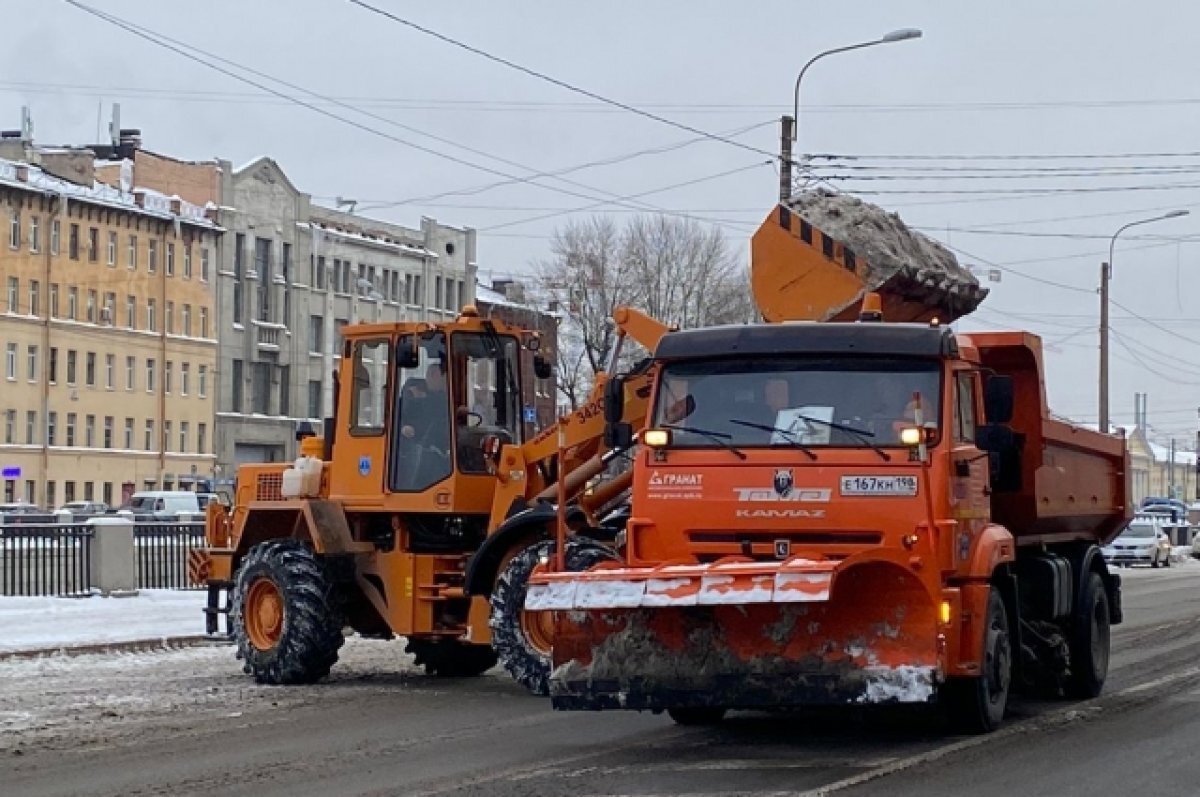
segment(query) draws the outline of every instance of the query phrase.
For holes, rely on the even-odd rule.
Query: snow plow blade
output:
[[[566,710],[636,709],[659,710],[685,707],[778,708],[833,704],[922,703],[933,700],[939,676],[940,639],[936,605],[913,572],[889,561],[874,560],[848,567],[843,563],[798,560],[781,563],[737,562],[645,568],[602,567],[581,574],[542,573],[531,579],[526,608],[558,612],[550,690],[553,707]]]

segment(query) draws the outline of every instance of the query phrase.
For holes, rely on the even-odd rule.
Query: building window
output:
[[[251,412],[267,415],[270,411],[270,377],[272,364],[264,362],[257,362],[252,364]]]
[[[243,365],[242,361],[236,359],[232,361],[232,393],[231,400],[232,410],[239,413],[243,411]]]
[[[147,269],[149,273],[156,273],[158,265],[158,243],[157,239],[151,238],[148,242],[148,264]]]
[[[84,483],[84,501],[94,501],[94,482],[89,481]]]
[[[271,256],[272,240],[255,237],[254,246],[254,270],[258,276],[256,311],[256,318],[260,321],[271,321],[271,305],[272,271]]]
[[[181,325],[181,331],[184,336],[191,337],[191,305],[186,303],[182,306]]]
[[[60,317],[59,310],[59,287],[57,283],[52,283],[50,286],[50,305],[49,310],[51,318],[56,318]]]
[[[27,479],[25,483],[25,502],[32,504],[36,504],[36,482],[31,479]]]
[[[201,272],[200,277],[202,281],[207,282],[210,276],[210,254],[207,248],[201,247],[200,251],[201,261]]]
[[[37,415],[36,411],[31,410],[26,412],[26,437],[25,442],[29,445],[34,445],[37,441],[36,437]]]
[[[283,366],[277,366],[277,376],[279,384],[279,400],[278,415],[287,416],[291,415],[290,402],[290,366],[285,365]]]
[[[89,262],[97,262],[99,253],[99,230],[92,226],[88,231],[88,236],[87,245]]]
[[[207,388],[208,366],[203,364],[198,366],[198,396],[205,399],[207,395]]]
[[[173,362],[168,360],[164,365],[164,392],[169,395],[172,392],[173,384]]]
[[[115,266],[117,254],[117,232],[108,232],[107,238],[106,264],[109,266]]]
[[[126,316],[127,320],[126,327],[130,330],[136,330],[136,324],[137,302],[136,296],[132,295],[127,295],[126,310]]]
[[[192,275],[192,248],[190,244],[185,244],[183,248],[183,277],[186,279],[191,279]]]
[[[136,377],[135,379],[136,363],[136,359],[133,355],[126,358],[126,391],[132,391],[135,389]]]
[[[79,260],[80,232],[80,228],[78,224],[71,223],[69,230],[68,255],[71,260]]]
[[[165,330],[167,334],[174,334],[174,301],[167,301],[165,305]]]
[[[322,395],[323,389],[322,382],[318,380],[311,380],[308,384],[308,417],[313,418],[322,418]]]
[[[35,316],[40,316],[40,282],[37,280],[31,280],[29,284],[29,295],[28,293],[29,305],[28,310],[30,315]]]
[[[166,246],[166,256],[165,260],[166,276],[174,276],[175,270],[175,248],[173,243],[168,243]]]
[[[203,454],[207,453],[207,427],[205,423],[202,422],[197,424],[197,453]]]
[[[72,480],[64,482],[64,498],[65,502],[69,503],[74,501],[76,496],[75,491],[76,482]]]
[[[151,393],[155,392],[156,384],[156,363],[154,358],[148,358],[146,362],[146,381],[147,385],[146,390]]]
[[[77,418],[77,413],[68,413],[66,417],[66,424],[65,445],[68,447],[74,447],[75,443],[75,430]]]
[[[57,412],[51,411],[47,413],[47,427],[46,440],[48,446],[56,446],[57,416]]]
[[[190,378],[190,364],[186,363],[181,363],[180,368],[180,395],[184,396],[188,395]]]
[[[326,288],[326,266],[324,256],[317,256],[314,261],[314,273],[311,278],[312,284],[316,289],[324,291]]]
[[[144,451],[149,451],[153,450],[154,440],[154,421],[151,419],[147,419],[145,426]]]
[[[97,291],[93,289],[88,291],[87,295],[86,314],[86,319],[88,323],[95,323],[97,314]]]
[[[17,372],[17,343],[13,342],[8,342],[6,349],[6,377],[8,380],[15,381]]]
[[[32,216],[30,222],[30,233],[29,237],[30,249],[31,253],[38,253],[40,250],[40,217],[36,216]]]
[[[85,362],[85,384],[89,387],[94,387],[96,383],[96,354],[93,352],[87,352]]]
[[[310,317],[309,342],[309,352],[319,353],[324,350],[324,317],[316,314]]]
[[[19,249],[21,241],[21,222],[20,211],[16,208],[10,210],[10,248],[15,250]]]
[[[84,445],[88,448],[93,448],[95,445],[95,441],[94,437],[95,433],[95,415],[89,414],[85,416],[85,432]]]
[[[134,418],[130,417],[125,418],[124,443],[124,449],[129,450],[133,450],[134,424]]]
[[[49,349],[48,378],[49,383],[53,385],[57,383],[58,347],[52,347]]]
[[[15,276],[9,276],[7,279],[7,306],[6,308],[8,313],[19,313],[20,309],[19,304],[19,278]]]
[[[163,420],[163,430],[162,451],[171,451],[170,447],[172,430],[172,422],[169,420]]]
[[[103,502],[110,507],[113,506],[113,501],[114,487],[113,482],[104,482],[103,489]]]
[[[207,339],[209,336],[209,315],[207,307],[201,307],[199,310],[200,324],[200,337]]]
[[[105,388],[112,391],[115,387],[115,355],[111,354],[105,354]]]
[[[128,236],[127,253],[127,268],[134,271],[137,267],[137,255],[138,251],[137,242],[137,236],[132,234]]]
[[[68,385],[73,387],[76,383],[76,376],[77,354],[76,350],[68,350],[67,354],[66,379]]]
[[[5,422],[4,443],[10,445],[15,443],[15,431],[17,412],[15,409],[7,409],[5,412]]]
[[[188,451],[187,443],[189,432],[189,423],[186,421],[181,421],[179,429],[179,444],[178,451],[182,453]]]
[[[77,320],[78,316],[77,311],[78,307],[78,289],[75,285],[68,288],[68,311],[67,316],[69,320]]]
[[[115,323],[115,293],[111,292],[106,292],[104,298],[104,303],[101,312],[101,323],[110,326]]]
[[[28,345],[27,350],[27,379],[31,382],[36,382],[38,377],[38,345]]]
[[[152,332],[157,332],[156,309],[156,300],[150,297],[147,301],[146,313],[147,325],[147,329]]]
[[[55,481],[51,480],[46,482],[46,501],[48,506],[53,507],[56,503],[55,496],[56,498],[56,485]]]
[[[110,450],[113,446],[114,419],[113,416],[105,416],[104,420],[103,439],[103,447]]]

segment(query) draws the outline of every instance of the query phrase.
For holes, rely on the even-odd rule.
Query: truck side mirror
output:
[[[537,379],[550,379],[553,375],[553,368],[551,364],[546,358],[539,354],[535,354],[533,360],[533,366],[534,374]]]
[[[606,382],[604,394],[604,417],[607,424],[616,424],[622,422],[624,407],[624,394],[625,380],[621,377],[613,376]]]
[[[1012,377],[1005,375],[993,375],[986,380],[984,397],[986,421],[990,424],[1007,424],[1012,420],[1014,405],[1014,390]]]
[[[420,363],[419,353],[416,338],[411,335],[406,335],[401,337],[398,343],[396,353],[396,367],[403,369],[413,369],[418,367]]]

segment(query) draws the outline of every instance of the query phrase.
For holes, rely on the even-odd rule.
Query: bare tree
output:
[[[618,305],[634,306],[669,324],[680,328],[755,320],[747,270],[733,253],[720,230],[691,220],[653,215],[632,218],[622,231],[606,216],[571,222],[555,233],[551,245],[551,257],[537,266],[539,286],[544,294],[558,305],[564,319],[560,328],[558,388],[573,408],[587,395],[594,374],[603,368],[616,336],[609,319]],[[623,361],[627,362],[637,349],[632,346]]]

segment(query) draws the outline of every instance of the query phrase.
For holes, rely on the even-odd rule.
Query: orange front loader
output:
[[[732,708],[941,701],[969,728],[986,731],[1001,722],[1012,685],[1061,688],[1073,696],[1095,696],[1106,678],[1110,624],[1121,621],[1119,578],[1106,570],[1100,549],[1130,518],[1127,454],[1123,440],[1054,421],[1045,403],[1040,340],[1027,332],[957,335],[938,323],[889,323],[888,306],[912,319],[931,297],[914,289],[904,297],[869,297],[871,266],[806,221],[805,229],[771,230],[770,238],[803,253],[801,281],[849,271],[859,286],[836,279],[838,294],[855,305],[861,321],[724,327],[669,333],[656,348],[653,402],[634,465],[634,494],[620,559],[573,574],[545,568],[531,579],[526,608],[558,612],[551,694],[556,709],[665,709],[680,723],[714,721]],[[610,423],[621,421],[623,393],[614,385],[606,410]],[[796,219],[780,211],[766,223],[785,227]],[[755,269],[768,266],[756,235]],[[944,302],[927,313],[956,312]]]

